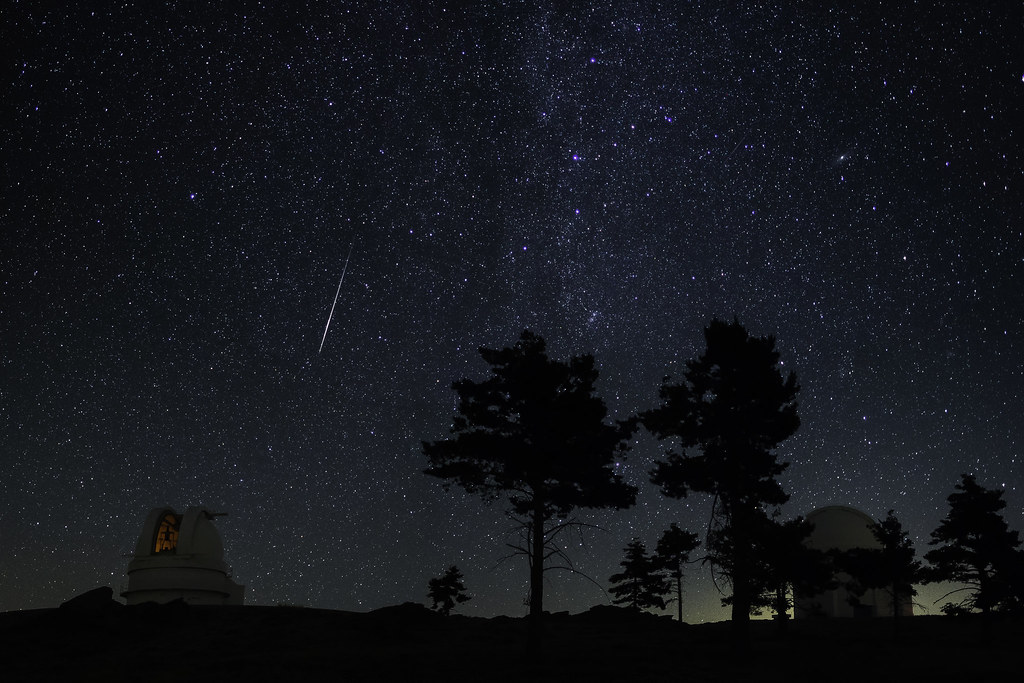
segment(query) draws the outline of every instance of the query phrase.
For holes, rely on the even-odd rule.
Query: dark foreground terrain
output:
[[[783,633],[771,622],[754,622],[752,650],[748,658],[730,653],[727,623],[687,626],[662,618],[603,606],[579,615],[552,614],[547,621],[543,659],[534,663],[525,654],[526,628],[525,619],[443,617],[412,604],[364,614],[288,607],[198,607],[181,604],[126,607],[110,605],[102,608],[45,610],[0,613],[0,680],[129,681],[636,681],[959,681],[1014,680],[1020,674],[1024,629],[1019,621],[998,621],[993,624],[942,617],[907,618],[895,639],[890,620],[791,622]]]

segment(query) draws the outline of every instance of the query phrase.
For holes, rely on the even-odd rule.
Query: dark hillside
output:
[[[862,681],[914,680],[927,681],[998,680],[1020,669],[1019,647],[1024,631],[1020,622],[1003,621],[986,628],[978,621],[922,616],[907,620],[899,641],[892,641],[890,624],[885,621],[794,622],[781,635],[772,622],[754,622],[752,657],[744,661],[731,656],[726,646],[728,623],[687,626],[670,620],[603,606],[578,615],[557,614],[549,616],[544,663],[534,667],[524,658],[526,620],[514,618],[441,617],[417,605],[402,605],[365,614],[289,607],[199,607],[174,604],[80,610],[43,610],[0,614],[0,637],[6,657],[1,680],[152,681],[268,681],[291,680],[382,681],[660,681],[801,680]]]

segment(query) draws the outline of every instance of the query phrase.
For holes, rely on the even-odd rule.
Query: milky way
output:
[[[476,348],[510,345],[527,326],[546,338],[553,356],[595,353],[610,414],[619,419],[656,405],[658,384],[703,350],[702,329],[715,315],[776,337],[783,361],[800,379],[801,430],[781,447],[791,516],[828,504],[852,504],[878,519],[894,508],[922,553],[961,471],[1006,492],[1010,526],[1024,529],[1022,158],[1016,127],[1023,101],[1020,3],[937,3],[913,8],[824,9],[817,3],[762,5],[621,3],[515,9],[496,3],[426,8],[420,3],[251,4],[49,8],[17,1],[3,12],[5,95],[0,100],[4,190],[0,204],[0,610],[48,607],[103,583],[117,588],[149,507],[203,504],[230,514],[218,520],[229,561],[250,602],[362,610],[426,597],[427,580],[457,563],[474,598],[461,609],[472,614],[524,614],[527,573],[521,562],[501,562],[509,522],[493,507],[425,476],[420,441],[444,437],[454,409],[453,379],[485,376]],[[652,544],[671,521],[698,532],[707,522],[709,499],[665,500],[645,481],[661,445],[642,434],[620,471],[643,490],[635,510],[586,516],[607,531],[587,535],[573,554],[580,569],[605,585],[633,536]],[[548,608],[577,611],[609,599],[590,582],[563,572],[550,575]],[[691,620],[725,618],[705,569],[693,567],[684,608]],[[358,245],[320,355],[321,331],[340,264],[353,241]]]

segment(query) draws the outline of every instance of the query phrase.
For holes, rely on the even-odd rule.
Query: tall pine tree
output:
[[[490,376],[480,382],[464,378],[452,384],[460,399],[450,438],[422,444],[430,464],[424,473],[454,483],[489,502],[504,497],[523,532],[524,542],[520,549],[527,557],[530,569],[530,614],[532,643],[539,648],[539,622],[542,617],[545,559],[561,551],[553,543],[565,524],[556,522],[578,508],[627,508],[635,503],[636,488],[623,482],[614,469],[616,457],[623,454],[630,429],[606,422],[607,409],[603,400],[596,395],[594,387],[598,374],[591,355],[573,356],[567,363],[548,358],[544,339],[526,329],[513,347],[497,350],[480,348],[480,354],[490,367]]]
[[[749,618],[762,589],[755,536],[768,509],[777,508],[788,499],[777,479],[789,464],[778,461],[774,449],[799,427],[796,398],[798,387],[795,375],[783,376],[779,368],[779,356],[772,337],[752,338],[739,322],[729,324],[716,319],[705,330],[706,350],[698,359],[689,361],[682,384],[663,383],[660,392],[662,406],[642,414],[639,420],[660,439],[673,439],[679,447],[669,449],[664,460],[657,462],[650,479],[669,497],[684,498],[691,492],[707,493],[713,497],[707,549],[709,560],[732,587],[727,601],[731,604],[735,646],[744,650],[749,644]]]

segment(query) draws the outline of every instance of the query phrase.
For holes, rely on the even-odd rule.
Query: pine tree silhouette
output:
[[[666,605],[663,596],[672,589],[662,572],[662,567],[655,558],[648,555],[644,544],[639,539],[633,539],[625,549],[626,557],[620,564],[623,568],[623,572],[612,575],[609,579],[612,585],[608,591],[614,596],[613,604],[626,605],[638,610],[656,607],[663,610]]]

